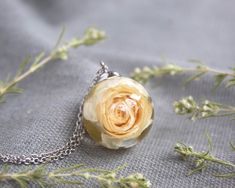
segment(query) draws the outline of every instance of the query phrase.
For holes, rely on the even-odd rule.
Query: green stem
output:
[[[18,83],[22,81],[26,78],[32,74],[40,68],[44,66],[46,64],[50,62],[54,57],[53,55],[50,55],[44,59],[39,63],[33,67],[32,67],[27,71],[19,76],[15,78],[6,85],[0,92],[0,97],[4,96],[5,95],[7,90],[12,87]]]
[[[232,167],[235,168],[235,164],[231,163],[231,162],[220,159],[215,157],[211,155],[203,155],[203,153],[199,152],[193,152],[189,155],[192,157],[203,159],[207,161],[213,162],[219,164]]]
[[[228,76],[235,77],[235,73],[224,71],[219,70],[208,67],[203,67],[203,69],[201,69],[201,70],[197,68],[190,68],[182,67],[182,71],[185,72],[198,72],[199,70],[202,72],[206,73],[209,72],[215,74],[223,74]]]
[[[235,73],[223,71],[218,70],[210,68],[208,68],[208,71],[215,74],[223,74],[228,76],[235,77]]]
[[[151,79],[155,77],[160,77],[166,75],[175,75],[190,72],[188,73],[192,73],[196,74],[194,75],[188,79],[187,79],[185,83],[188,83],[199,78],[203,76],[207,73],[210,73],[214,75],[216,80],[215,87],[216,88],[222,83],[225,78],[228,78],[228,84],[231,85],[231,86],[235,84],[231,83],[229,84],[230,80],[232,82],[233,78],[235,78],[235,71],[229,71],[231,72],[214,69],[202,64],[198,64],[196,67],[192,68],[183,67],[172,64],[167,64],[166,62],[166,64],[160,67],[147,67],[147,66],[142,69],[138,68],[136,68],[132,74],[132,78],[141,83],[145,83]]]
[[[71,48],[75,48],[79,47],[83,45],[88,46],[95,44],[105,38],[105,33],[102,31],[98,30],[94,28],[88,28],[85,32],[83,37],[79,39],[76,38],[67,43],[62,44],[64,45],[59,46],[63,33],[63,31],[61,34],[55,48],[51,52],[48,56],[47,56],[42,59],[38,57],[35,58],[35,62],[31,65],[29,69],[19,74],[17,73],[15,77],[11,80],[6,82],[6,83],[0,81],[0,102],[2,102],[5,95],[9,93],[15,93],[21,91],[16,86],[17,84],[25,79],[36,71],[44,66],[53,60],[56,60],[61,59],[66,60],[68,56],[68,50]]]
[[[27,173],[18,173],[20,174],[16,173],[0,173],[0,181],[5,181],[14,180],[20,178],[28,177],[32,174],[29,172],[25,172]]]
[[[235,169],[235,164],[230,162],[216,157],[210,154],[210,150],[207,151],[209,152],[200,152],[193,150],[193,148],[182,143],[177,143],[174,148],[175,151],[179,154],[180,154],[183,159],[192,159],[195,165],[195,167],[194,169],[190,171],[189,175],[191,175],[196,172],[202,171],[202,170],[207,168],[209,164],[209,162],[212,163],[218,164],[223,166],[232,168],[232,172],[229,173],[235,173],[234,171]],[[211,149],[211,141],[208,137],[208,142]]]

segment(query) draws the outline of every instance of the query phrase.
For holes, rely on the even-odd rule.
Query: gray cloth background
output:
[[[7,103],[0,105],[0,152],[4,153],[21,154],[37,153],[51,150],[64,144],[72,133],[76,119],[76,114],[82,97],[99,66],[99,61],[103,60],[108,66],[124,75],[128,75],[136,66],[153,65],[162,65],[160,59],[161,55],[165,55],[179,65],[192,66],[185,61],[191,58],[201,59],[214,68],[226,69],[234,66],[235,54],[235,39],[234,35],[235,23],[234,1],[204,0],[193,1],[183,0],[174,1],[156,0],[128,0],[112,1],[108,0],[100,1],[79,1],[27,0],[12,1],[4,0],[0,4],[0,79],[4,79],[9,73],[13,73],[26,55],[34,55],[43,50],[47,52],[53,47],[63,24],[67,28],[65,40],[70,39],[75,36],[80,36],[85,28],[89,26],[96,26],[107,31],[108,37],[106,41],[95,46],[87,48],[83,47],[77,50],[71,50],[69,61],[51,63],[43,69],[30,77],[19,85],[26,90],[23,94],[15,96],[7,96]],[[191,95],[198,99],[208,99],[235,105],[234,100],[235,93],[233,89],[226,89],[222,87],[215,93],[211,92],[213,77],[209,76],[184,88],[180,86],[186,75],[153,80],[145,86],[151,94],[156,108],[154,124],[148,136],[137,146],[128,150],[111,151],[95,145],[85,140],[75,153],[61,161],[47,166],[51,168],[59,167],[79,163],[87,164],[91,167],[98,167],[111,169],[128,162],[128,167],[122,170],[122,174],[137,172],[142,173],[150,179],[154,187],[235,187],[235,179],[223,179],[215,178],[211,174],[220,170],[217,166],[213,166],[203,173],[187,177],[186,173],[193,167],[191,163],[183,162],[173,150],[174,145],[178,140],[192,145],[199,150],[207,150],[207,141],[204,135],[206,128],[211,135],[214,145],[214,154],[222,158],[235,162],[234,154],[229,147],[229,141],[234,140],[235,132],[234,122],[226,118],[204,120],[193,123],[185,118],[175,115],[172,108],[173,101],[185,96]],[[86,183],[87,187],[95,187],[94,184]],[[11,166],[15,170],[23,167]]]

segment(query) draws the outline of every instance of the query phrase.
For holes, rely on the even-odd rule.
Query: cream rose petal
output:
[[[129,78],[121,77],[112,77],[98,83],[93,87],[91,91],[85,99],[83,113],[84,125],[89,135],[100,144],[106,147],[111,149],[126,148],[131,147],[144,137],[150,128],[153,121],[153,105],[150,97],[144,87],[135,81]]]

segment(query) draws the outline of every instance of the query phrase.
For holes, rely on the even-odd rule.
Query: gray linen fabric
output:
[[[91,1],[93,0],[82,1],[24,0],[14,1],[2,0],[0,4],[0,79],[4,79],[9,73],[13,73],[26,55],[34,55],[41,51],[48,51],[52,48],[63,25],[67,27],[66,39],[81,35],[82,31],[89,26],[96,26],[107,31],[108,37],[106,41],[93,47],[71,51],[69,60],[65,62],[53,62],[20,84],[26,90],[23,94],[15,96],[7,96],[7,103],[0,105],[0,153],[6,153],[17,154],[38,153],[51,150],[64,144],[72,133],[76,119],[76,114],[82,97],[99,66],[99,61],[103,60],[108,66],[124,75],[128,75],[136,66],[153,65],[161,65],[160,59],[161,55],[165,55],[180,65],[190,66],[185,60],[192,58],[204,60],[207,64],[216,68],[226,69],[234,66],[235,56],[234,38],[235,21],[234,1],[204,0],[192,1],[184,0],[172,1],[149,0]],[[193,123],[185,118],[175,115],[172,108],[173,101],[184,96],[192,95],[197,99],[208,99],[235,105],[234,100],[235,93],[233,89],[220,88],[215,94],[211,92],[213,77],[209,76],[200,81],[193,83],[185,88],[181,87],[181,81],[187,76],[179,76],[153,80],[145,86],[151,94],[156,108],[154,124],[147,138],[134,148],[127,150],[110,151],[85,140],[75,153],[61,161],[47,166],[51,168],[59,167],[79,163],[87,164],[92,167],[99,167],[111,169],[128,162],[129,166],[121,173],[141,172],[150,179],[154,187],[235,187],[235,179],[223,179],[215,178],[211,174],[220,170],[216,165],[210,168],[205,172],[187,178],[186,174],[193,164],[183,162],[173,151],[173,146],[178,140],[193,145],[198,150],[207,150],[207,142],[204,134],[206,129],[212,136],[214,147],[214,154],[225,159],[235,162],[234,155],[228,145],[229,141],[234,140],[235,132],[234,123],[227,118],[204,120]],[[91,183],[86,183],[87,187],[96,187]],[[16,170],[23,167],[11,166]],[[57,187],[65,187],[61,185]]]

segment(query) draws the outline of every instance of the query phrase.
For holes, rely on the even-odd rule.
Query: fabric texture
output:
[[[146,65],[162,65],[160,56],[165,55],[175,63],[184,66],[193,66],[185,61],[194,58],[205,61],[207,65],[224,70],[234,65],[235,57],[234,37],[235,21],[234,1],[205,0],[193,1],[181,0],[175,1],[153,0],[145,1],[137,0],[105,1],[79,0],[64,1],[42,0],[21,0],[11,1],[3,0],[0,4],[0,80],[6,78],[9,73],[16,71],[19,64],[27,55],[35,55],[39,52],[44,51],[49,52],[53,47],[63,25],[67,27],[64,41],[80,35],[89,26],[96,26],[106,31],[108,36],[107,40],[92,47],[83,47],[77,50],[71,50],[69,60],[65,62],[60,61],[49,64],[41,70],[28,78],[19,85],[26,91],[20,95],[8,95],[6,103],[0,105],[0,153],[27,154],[49,151],[64,144],[73,132],[79,104],[91,81],[99,67],[99,61],[103,61],[112,69],[126,76],[137,66],[142,67]],[[91,167],[96,167],[112,169],[125,163],[129,166],[121,171],[123,175],[135,172],[140,172],[150,179],[153,187],[191,187],[226,188],[235,186],[235,179],[222,179],[213,177],[212,174],[218,172],[220,167],[214,166],[202,173],[188,177],[185,175],[194,166],[189,162],[184,162],[173,150],[174,144],[179,141],[192,145],[199,150],[207,150],[207,140],[204,134],[206,130],[211,134],[214,146],[213,153],[219,157],[235,162],[234,154],[229,147],[229,142],[234,141],[235,131],[234,123],[229,118],[211,119],[193,122],[184,117],[180,117],[173,112],[172,103],[182,97],[190,95],[197,99],[208,99],[234,105],[235,89],[226,89],[222,86],[215,93],[211,92],[214,78],[210,75],[183,88],[181,83],[188,75],[166,77],[153,80],[145,86],[152,96],[155,107],[155,118],[153,126],[149,134],[140,144],[130,149],[113,151],[95,145],[89,141],[84,140],[75,153],[60,161],[47,165],[50,169],[80,163],[86,164]],[[93,183],[87,182],[86,187],[97,187]],[[13,170],[22,169],[22,167],[12,165]],[[57,187],[73,187],[59,185]]]

